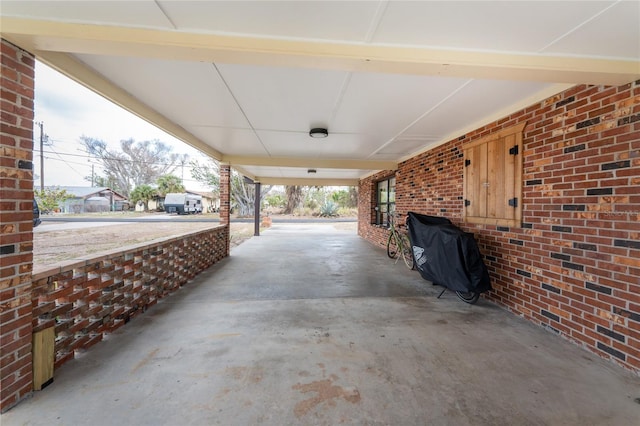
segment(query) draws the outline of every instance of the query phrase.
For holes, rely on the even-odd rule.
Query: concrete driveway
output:
[[[640,417],[640,377],[633,375],[481,299],[475,307],[462,303],[451,292],[436,300],[439,291],[401,263],[395,264],[383,252],[353,234],[330,225],[278,225],[234,249],[232,256],[211,268],[187,286],[56,372],[54,383],[2,416],[2,425],[248,425],[252,424],[283,425],[625,425],[638,424]]]

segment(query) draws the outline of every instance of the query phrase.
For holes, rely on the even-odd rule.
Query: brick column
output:
[[[33,147],[34,88],[34,56],[4,40],[0,41],[1,79],[0,174],[0,384],[0,412],[5,411],[32,391],[32,317],[31,286],[33,234],[32,222],[33,216],[33,169],[32,165]]]
[[[221,225],[226,225],[228,229],[226,245],[226,251],[225,256],[228,256],[230,249],[230,208],[231,186],[231,168],[229,164],[220,164],[220,207],[219,212]]]

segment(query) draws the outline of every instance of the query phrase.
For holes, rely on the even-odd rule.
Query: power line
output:
[[[55,151],[51,151],[55,154],[66,164],[75,172],[79,175],[84,178],[86,176],[84,176],[70,165],[70,163],[65,160],[62,156],[62,154]]]
[[[60,143],[68,145],[73,145],[82,146],[83,144],[77,140],[61,139],[48,138],[49,141],[55,143]],[[210,158],[209,156],[198,149],[187,144],[183,142],[179,142],[179,143],[192,150],[199,156],[203,158]],[[163,141],[158,139],[154,139],[172,148],[177,148],[178,151],[184,147],[175,146],[173,143]],[[178,154],[181,152],[177,152]]]
[[[117,161],[120,161],[132,164],[154,165],[163,166],[173,166],[178,167],[181,163],[171,163],[153,162],[136,160],[128,159],[113,157],[104,157],[100,158],[87,153],[87,154],[60,153],[53,151],[43,150],[42,153],[45,153],[61,155],[76,157],[84,158],[88,158],[89,160],[94,159],[99,162],[101,159]],[[39,150],[34,150],[34,152],[42,152]]]
[[[64,162],[65,164],[69,165],[73,164],[83,166],[87,166],[90,164],[71,161],[60,158],[45,156],[44,158],[45,160],[54,161]],[[188,182],[192,182],[196,183],[200,181],[193,179],[185,178],[184,180]],[[72,169],[77,173],[84,178],[85,176],[81,175],[83,174],[77,171],[78,170]]]
[[[56,161],[61,161],[70,164],[82,165],[83,166],[91,165],[93,163],[83,163],[66,160],[62,158],[57,158],[48,156],[44,156],[45,160]],[[65,154],[53,153],[54,154],[60,155],[64,155]]]

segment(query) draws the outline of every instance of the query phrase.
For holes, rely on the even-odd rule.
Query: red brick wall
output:
[[[0,107],[1,118],[0,137],[0,325],[0,411],[6,410],[32,390],[31,347],[32,332],[31,319],[32,224],[33,174],[32,169],[34,74],[34,59],[32,55],[3,40],[0,43],[1,70]]]
[[[372,225],[375,221],[376,214],[374,209],[376,205],[376,193],[377,191],[376,182],[387,179],[395,174],[393,171],[382,171],[360,182],[358,190],[358,231],[359,235],[380,246],[385,247],[388,235],[388,231],[386,227]]]
[[[640,80],[620,87],[578,86],[446,143],[402,163],[397,173],[397,209],[401,214],[410,211],[447,217],[467,231],[475,234],[491,274],[494,291],[488,295],[490,299],[516,313],[600,355],[636,372],[640,372]],[[523,227],[498,227],[463,223],[463,145],[496,131],[526,121],[524,133]],[[374,176],[361,181],[359,234],[377,244],[382,242],[368,219],[375,192],[375,182],[381,176]]]

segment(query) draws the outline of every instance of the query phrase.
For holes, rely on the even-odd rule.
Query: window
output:
[[[488,224],[500,226],[521,226],[522,198],[522,134],[525,124],[523,123],[491,135],[469,144],[463,148],[465,161],[464,184],[465,222]]]
[[[377,201],[375,211],[376,209],[376,225],[390,226],[389,215],[395,211],[395,189],[396,179],[394,177],[377,183]]]

